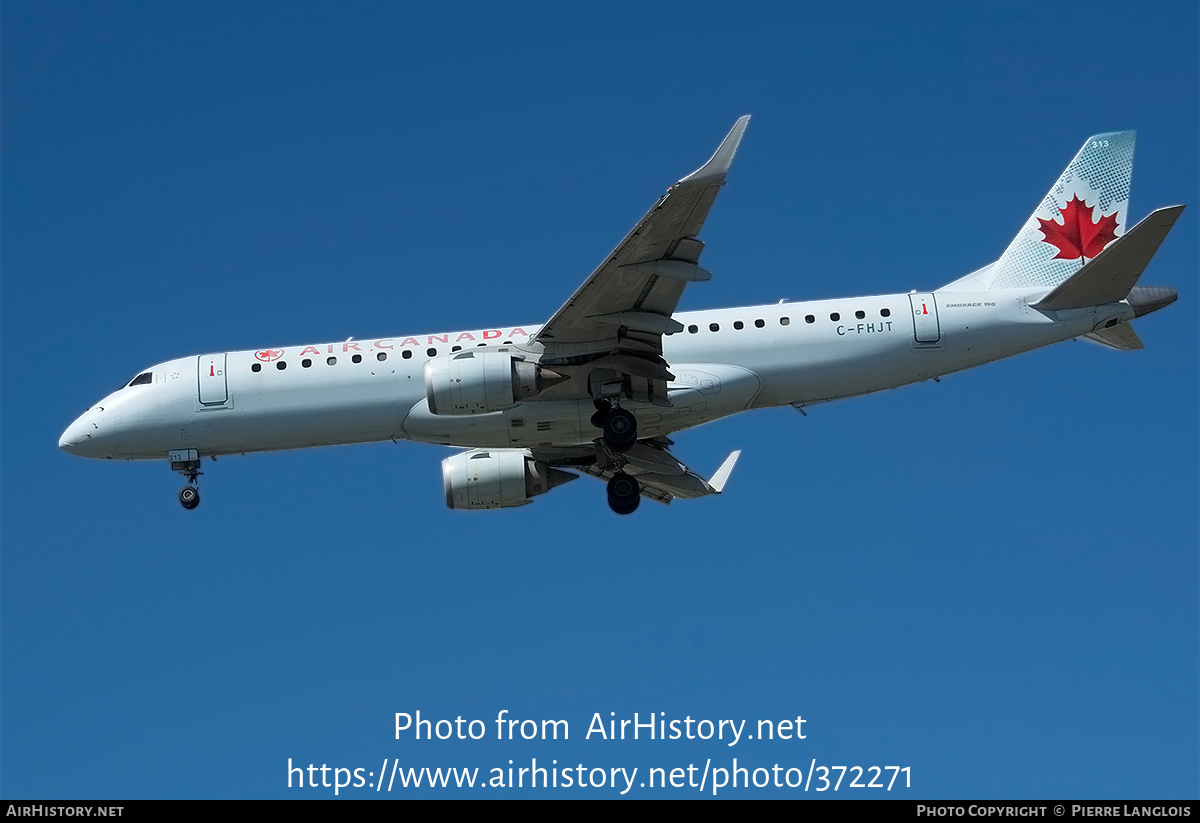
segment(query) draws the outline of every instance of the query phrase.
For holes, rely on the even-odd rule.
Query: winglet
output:
[[[714,493],[721,493],[740,455],[741,450],[734,450],[729,456],[721,465],[708,482],[708,484]]]
[[[729,168],[750,118],[750,114],[739,118],[727,136],[707,163],[699,169],[680,180],[678,184],[689,183],[705,183],[722,181]]]

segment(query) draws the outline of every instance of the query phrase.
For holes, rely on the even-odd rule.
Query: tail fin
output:
[[[996,263],[976,275],[988,289],[1016,288],[1030,286],[1055,287],[1067,280],[1106,246],[1126,231],[1135,131],[1096,134],[1089,138]]]

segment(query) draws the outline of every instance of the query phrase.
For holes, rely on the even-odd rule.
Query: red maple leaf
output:
[[[1094,258],[1109,243],[1116,238],[1117,221],[1115,212],[1108,216],[1101,215],[1099,221],[1093,222],[1094,208],[1075,195],[1060,212],[1064,223],[1038,218],[1046,242],[1057,247],[1059,251],[1053,259]]]

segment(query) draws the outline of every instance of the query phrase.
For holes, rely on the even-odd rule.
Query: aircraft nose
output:
[[[84,432],[83,416],[73,422],[63,433],[58,442],[59,448],[71,454],[80,454],[80,444],[87,436]]]

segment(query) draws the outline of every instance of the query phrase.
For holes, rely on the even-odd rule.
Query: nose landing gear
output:
[[[188,484],[180,491],[178,496],[181,504],[187,510],[195,509],[200,503],[200,497],[197,478],[200,473],[200,460],[197,450],[192,449],[170,451],[168,457],[172,469],[184,476]]]

